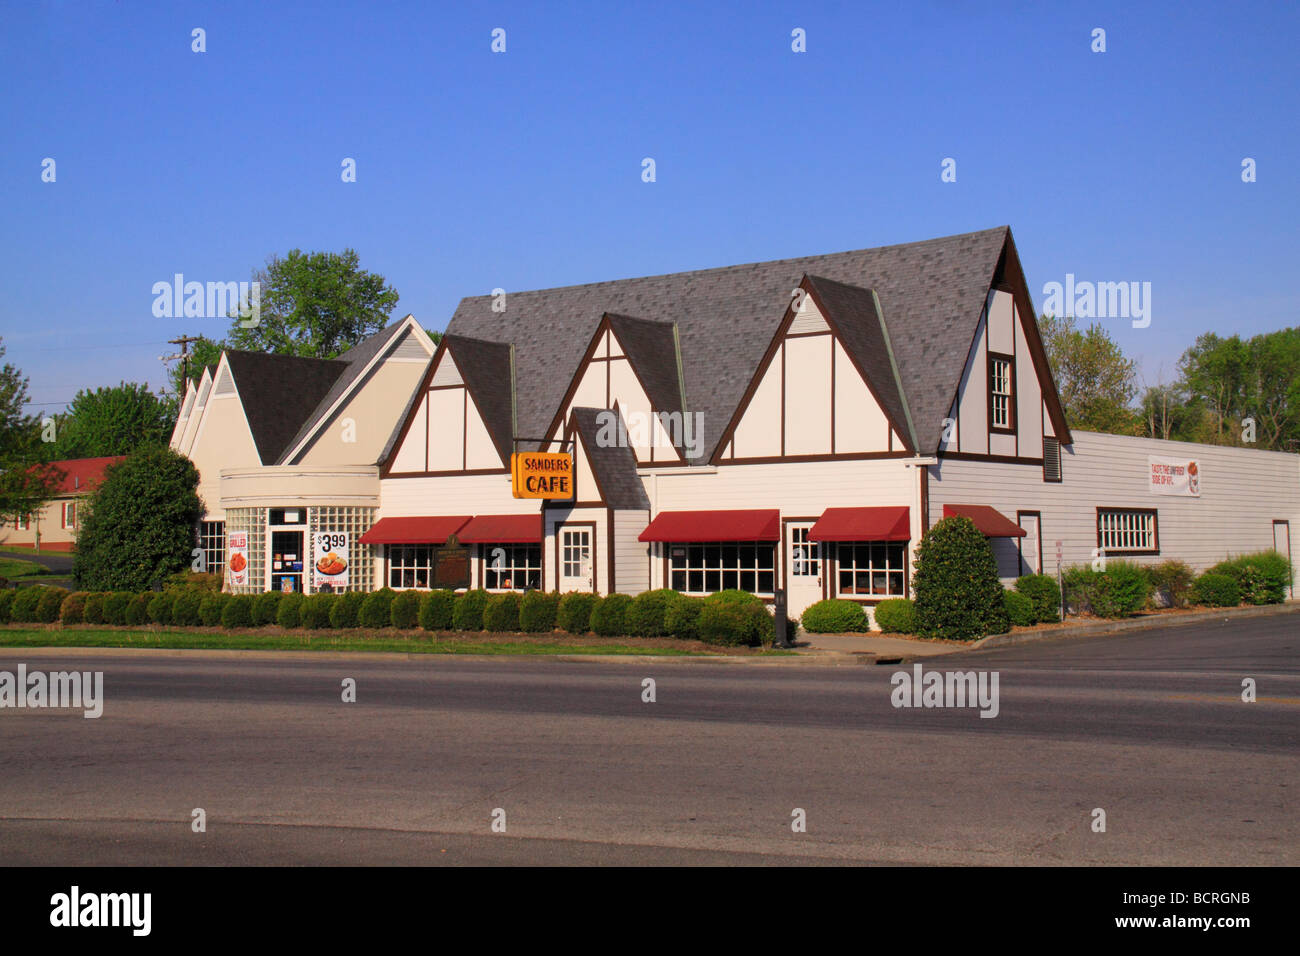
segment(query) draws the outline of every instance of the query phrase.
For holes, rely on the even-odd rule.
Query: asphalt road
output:
[[[649,864],[844,863],[1296,865],[1300,860],[1296,796],[1300,765],[1300,614],[1019,646],[928,660],[925,669],[998,671],[1001,711],[991,720],[970,709],[896,709],[890,703],[894,666],[839,667],[626,661],[586,663],[518,659],[73,651],[0,652],[0,669],[103,670],[106,704],[97,721],[67,711],[0,709],[0,864]],[[1257,681],[1258,702],[1240,700],[1244,677]],[[206,811],[207,833],[191,832],[192,809]],[[341,701],[341,681],[357,680],[357,702]],[[656,703],[641,701],[645,677],[656,680]],[[1106,812],[1106,833],[1091,830],[1094,807]],[[806,812],[806,832],[791,831],[794,808]],[[491,832],[495,808],[504,810],[506,831]]]

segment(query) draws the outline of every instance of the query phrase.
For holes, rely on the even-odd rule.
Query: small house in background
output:
[[[74,548],[80,514],[83,510],[85,500],[102,481],[108,468],[124,460],[124,455],[54,461],[50,464],[64,476],[58,487],[57,495],[36,512],[17,515],[6,515],[0,518],[0,546],[36,547],[42,551],[71,552]]]

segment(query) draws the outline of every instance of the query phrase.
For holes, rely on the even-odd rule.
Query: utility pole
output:
[[[200,337],[194,337],[186,335],[182,335],[178,339],[172,340],[168,340],[168,344],[178,345],[182,348],[179,355],[160,356],[160,358],[165,361],[173,360],[177,358],[181,359],[183,363],[183,372],[184,380],[188,382],[189,376],[189,358],[188,347],[190,343],[199,341]]]

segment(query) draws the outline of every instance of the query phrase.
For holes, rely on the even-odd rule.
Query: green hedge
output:
[[[221,612],[221,626],[228,629],[252,626],[253,622],[252,612],[255,596],[243,594],[229,596]]]
[[[177,592],[165,590],[154,595],[149,602],[147,608],[148,617],[153,623],[161,625],[168,625],[173,623],[173,610]]]
[[[17,589],[10,608],[10,620],[16,623],[34,623],[36,619],[37,607],[42,596],[43,586],[38,585]]]
[[[683,597],[677,592],[670,589],[659,589],[641,593],[635,596],[626,614],[626,626],[630,635],[645,637],[660,637],[668,634],[666,619],[671,606]]]
[[[417,590],[405,590],[397,592],[392,601],[390,607],[390,626],[401,629],[408,629],[415,628],[418,624],[422,592]]]
[[[525,593],[520,603],[519,616],[519,624],[520,630],[531,633],[549,633],[555,629],[560,598],[557,593],[537,590],[533,590]]]
[[[302,603],[299,613],[299,618],[301,626],[308,629],[327,629],[331,627],[330,612],[338,597],[333,593],[319,593],[307,596]]]
[[[591,611],[589,625],[591,630],[598,635],[607,637],[627,635],[627,621],[628,612],[633,602],[630,595],[615,593],[598,599]]]
[[[485,589],[474,589],[457,595],[453,609],[453,626],[456,630],[467,631],[483,631],[483,614],[489,595]]]
[[[1032,574],[1019,577],[1015,585],[1015,590],[1029,599],[1033,608],[1035,623],[1046,623],[1060,620],[1060,585],[1056,578],[1043,574]]]
[[[225,606],[232,596],[225,593],[211,593],[203,597],[200,604],[200,620],[203,626],[220,626],[222,622],[222,617]]]
[[[367,597],[367,593],[359,591],[348,591],[338,595],[330,610],[330,626],[336,629],[354,628],[358,626],[360,611]]]
[[[422,596],[419,609],[419,624],[424,630],[441,631],[451,630],[453,625],[453,615],[456,597],[455,591],[448,589],[440,589],[428,592]]]
[[[1098,616],[1108,618],[1121,618],[1128,617],[1147,606],[1152,590],[1151,581],[1143,568],[1131,562],[1112,560],[1107,562],[1105,571],[1098,571],[1086,566],[1071,567],[1064,572],[1063,577],[1068,606],[1076,613],[1089,611]]]
[[[755,646],[771,639],[773,635],[773,620],[760,599],[746,592],[732,591],[721,591],[707,597],[703,600],[697,625],[700,639],[708,644],[726,646]]]
[[[104,615],[104,602],[107,595],[103,592],[91,592],[87,596],[83,610],[83,619],[85,623],[95,625],[103,624],[105,620]]]
[[[1171,607],[1184,607],[1188,602],[1196,575],[1185,562],[1174,560],[1167,560],[1156,564],[1143,566],[1154,597],[1156,593],[1164,593]]]
[[[283,598],[283,592],[269,591],[258,594],[253,597],[251,613],[252,617],[252,623],[256,626],[274,625],[277,621],[279,603]]]
[[[361,606],[358,619],[359,625],[366,628],[386,628],[391,626],[391,606],[396,593],[393,589],[387,587],[368,593]]]
[[[808,633],[844,633],[849,632],[862,633],[870,630],[870,621],[863,606],[856,602],[844,599],[829,599],[819,601],[811,605],[802,613],[802,625]]]
[[[1200,604],[1212,607],[1237,607],[1241,602],[1240,589],[1235,579],[1225,574],[1208,572],[1197,578],[1192,590],[1192,599]]]
[[[131,596],[125,611],[124,622],[130,626],[139,626],[149,622],[148,610],[149,604],[154,596],[153,592],[142,592]]]
[[[1004,604],[1010,624],[1014,626],[1029,627],[1039,622],[1033,601],[1023,593],[1017,590],[1005,590],[1004,595]]]
[[[300,592],[284,592],[277,605],[275,622],[279,627],[289,629],[301,627],[301,613],[306,597]]]
[[[43,589],[36,607],[36,620],[40,623],[53,623],[59,620],[61,605],[70,592],[68,589],[57,587],[48,587]]]
[[[699,621],[704,602],[704,598],[681,595],[677,600],[669,605],[665,613],[665,629],[669,635],[682,640],[700,640]]]
[[[203,599],[209,593],[197,588],[188,588],[176,592],[171,609],[172,623],[179,626],[195,626],[203,623],[200,614],[200,610]],[[86,619],[89,621],[89,612]]]
[[[914,602],[905,598],[894,598],[879,602],[876,606],[874,615],[876,623],[884,633],[914,634],[916,630]],[[807,629],[806,616],[805,612],[804,621],[805,630]]]
[[[557,614],[557,622],[559,627],[568,633],[578,635],[585,634],[591,629],[590,618],[597,601],[596,595],[588,592],[569,592],[562,595],[559,602]]]
[[[64,598],[60,608],[59,619],[63,625],[84,623],[84,611],[86,599],[90,596],[88,592],[77,591],[69,594]]]
[[[952,516],[938,521],[923,538],[918,547],[913,580],[914,603],[917,632],[924,637],[956,640],[974,640],[990,634],[1004,633],[1009,626],[995,559],[989,542],[970,519],[963,516]]]
[[[1285,600],[1291,579],[1291,565],[1287,558],[1276,551],[1269,550],[1228,559],[1213,566],[1207,573],[1226,575],[1236,582],[1242,601],[1257,605],[1281,603]]]
[[[11,610],[14,599],[17,593],[16,589],[6,588],[0,590],[0,624],[7,623],[10,621]]]
[[[485,603],[482,616],[484,628],[488,631],[496,633],[517,632],[519,628],[520,596],[514,592],[491,594]]]

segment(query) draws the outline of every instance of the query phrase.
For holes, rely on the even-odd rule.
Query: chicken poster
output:
[[[1155,494],[1200,497],[1200,473],[1198,461],[1192,460],[1149,456],[1149,492]]]
[[[228,536],[229,555],[228,564],[230,583],[232,587],[248,585],[247,532],[230,532]]]
[[[337,592],[346,589],[349,569],[348,534],[344,532],[317,532],[315,536],[314,561],[312,575],[312,586],[314,592]]]

